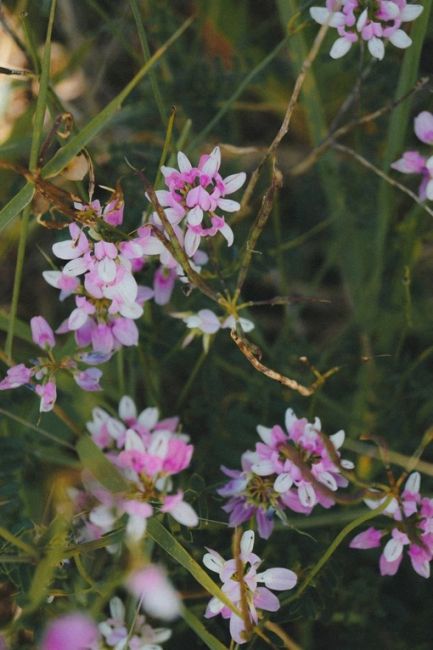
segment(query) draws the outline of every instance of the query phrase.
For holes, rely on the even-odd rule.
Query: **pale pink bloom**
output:
[[[414,129],[417,136],[424,143],[432,145],[433,143],[433,114],[427,111],[423,111],[414,119]]]
[[[11,367],[8,369],[6,377],[0,382],[0,390],[7,390],[17,388],[21,386],[29,383],[32,376],[32,370],[28,368],[22,363]]]
[[[41,643],[41,650],[99,650],[99,633],[96,624],[86,615],[78,612],[64,615],[49,623]]]
[[[42,384],[38,384],[35,388],[36,393],[41,397],[40,408],[40,412],[48,412],[52,410],[56,400],[57,396],[56,383],[52,380]]]
[[[31,318],[30,323],[33,342],[43,349],[52,349],[56,343],[53,331],[52,329],[45,319],[41,316],[38,316]]]
[[[102,390],[99,382],[102,376],[102,371],[97,368],[89,368],[83,371],[79,371],[74,373],[74,378],[77,384],[84,390],[89,392],[93,392]]]
[[[160,305],[164,305],[168,303],[171,297],[174,287],[177,274],[174,268],[165,267],[161,265],[155,272],[153,281],[154,297],[156,304]]]
[[[378,547],[380,546],[382,536],[386,533],[371,527],[366,530],[360,533],[354,537],[350,543],[350,548],[361,549],[366,549]]]
[[[310,7],[310,16],[321,25],[326,24],[337,30],[339,36],[331,48],[330,56],[335,59],[341,58],[351,49],[352,45],[360,40],[366,41],[370,55],[379,60],[383,59],[385,51],[385,44],[388,40],[397,48],[405,49],[411,45],[412,41],[408,35],[400,28],[402,23],[414,20],[424,11],[422,5],[412,5],[403,0],[379,0],[373,5],[367,3],[362,0],[327,0],[326,7]]]
[[[73,222],[69,227],[69,231],[72,239],[56,243],[53,245],[52,249],[55,256],[63,260],[73,260],[82,257],[89,249],[89,244],[86,236],[79,226]]]
[[[111,617],[99,624],[99,629],[109,647],[114,647],[114,650],[161,650],[160,644],[167,640],[171,637],[171,630],[164,628],[153,628],[145,622],[145,618],[141,615],[135,616],[132,630],[128,634],[128,627],[125,618],[125,608],[120,598],[115,597],[110,600],[109,604]]]
[[[44,271],[42,274],[45,280],[49,285],[61,290],[59,298],[62,302],[66,298],[74,293],[80,285],[80,281],[77,277],[71,276],[59,271]]]
[[[133,595],[139,599],[141,606],[150,616],[164,620],[173,620],[180,614],[181,606],[181,602],[179,596],[168,579],[165,572],[161,567],[151,564],[136,571],[129,576],[126,585]]]
[[[208,551],[203,558],[203,563],[208,569],[217,573],[223,583],[222,590],[236,608],[241,608],[241,578],[248,607],[248,614],[253,625],[257,624],[259,619],[259,610],[272,611],[277,611],[280,606],[279,600],[271,590],[282,591],[293,589],[297,583],[297,576],[293,571],[280,567],[272,568],[258,574],[257,570],[263,561],[253,552],[255,533],[251,530],[247,530],[242,535],[240,545],[240,559],[243,570],[243,576],[238,576],[238,565],[235,559],[225,561],[221,555],[212,549],[207,549]],[[219,599],[215,597],[209,601],[205,614],[206,619],[220,614],[224,619],[230,619],[230,633],[235,642],[241,644],[246,642],[244,621]]]

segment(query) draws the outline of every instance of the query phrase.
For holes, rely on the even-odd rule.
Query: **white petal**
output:
[[[318,481],[327,486],[330,490],[335,491],[339,488],[338,487],[335,479],[330,472],[321,472],[318,476]]]
[[[256,428],[257,432],[265,444],[271,444],[271,436],[272,428],[266,427],[262,425],[258,425]]]
[[[170,509],[169,514],[177,521],[181,524],[190,527],[196,527],[199,523],[199,519],[195,511],[190,504],[183,501],[181,501],[172,508]]]
[[[387,2],[384,2],[386,10],[386,11],[389,15],[391,19],[395,19],[400,13],[400,9],[398,5],[394,2],[390,1],[385,1]]]
[[[383,552],[385,557],[388,562],[392,562],[398,559],[402,553],[403,549],[403,545],[401,541],[396,539],[392,538],[387,543],[384,548]]]
[[[315,7],[311,7],[309,11],[312,18],[318,23],[322,25],[326,23],[330,15],[330,14],[329,10],[324,7],[320,7],[314,6]]]
[[[281,591],[291,589],[297,584],[297,576],[292,570],[276,567],[267,570],[256,576],[258,581],[263,582],[270,589]]]
[[[253,472],[259,476],[268,476],[275,473],[274,463],[269,460],[261,460],[258,462],[253,464],[251,468]]]
[[[347,39],[341,37],[336,40],[333,45],[330,51],[330,56],[334,59],[338,59],[344,56],[351,49],[352,43]]]
[[[360,15],[356,24],[356,27],[359,32],[361,32],[367,21],[368,15],[368,10],[364,9]]]
[[[62,274],[61,273],[60,271],[44,271],[42,274],[45,281],[51,286],[55,288],[58,288],[58,284]]]
[[[78,257],[80,258],[70,260],[63,268],[63,273],[66,275],[75,277],[84,273],[87,271],[87,264],[83,257]]]
[[[345,432],[342,430],[340,430],[334,434],[330,435],[329,437],[335,449],[337,450],[343,445],[345,438]]]
[[[419,493],[420,489],[420,485],[421,477],[419,472],[413,472],[408,478],[405,485],[405,490],[415,494]]]
[[[288,433],[293,425],[297,420],[296,416],[294,412],[291,408],[288,408],[285,413],[285,427]]]
[[[219,200],[218,198],[218,207],[222,210],[228,212],[235,212],[239,210],[240,208],[240,203],[236,201],[229,199],[220,198]]]
[[[378,60],[382,60],[385,52],[384,45],[383,41],[376,37],[372,37],[368,42],[368,48],[371,55]]]
[[[71,313],[68,319],[68,325],[69,329],[73,331],[77,330],[83,326],[87,320],[89,316],[82,310],[76,307]]]
[[[397,48],[406,49],[412,44],[412,40],[404,31],[399,29],[392,34],[389,39],[392,44]]]
[[[245,183],[246,177],[245,172],[240,172],[226,177],[223,181],[225,188],[224,194],[231,194],[238,190]]]
[[[203,557],[203,564],[210,570],[219,573],[223,567],[225,562],[223,558],[219,554],[213,553],[206,553]]]
[[[312,507],[316,504],[317,500],[315,492],[313,486],[309,483],[302,483],[298,489],[298,495],[300,503],[305,507]]]
[[[429,200],[433,200],[433,179],[429,181],[426,187],[426,195]]]
[[[110,599],[109,605],[111,617],[119,621],[123,621],[125,616],[125,609],[123,604],[119,597],[116,596]]]
[[[292,486],[293,482],[291,475],[287,473],[281,473],[277,478],[274,483],[273,487],[276,492],[283,493],[287,491]]]
[[[91,511],[89,515],[89,520],[94,524],[103,528],[109,528],[113,525],[116,520],[111,509],[106,506],[98,506]]]
[[[215,147],[210,155],[208,159],[203,166],[202,173],[208,176],[212,177],[218,170],[220,165],[221,159],[221,153],[219,147]]]
[[[196,206],[196,207],[189,211],[187,216],[187,220],[189,224],[194,225],[200,225],[203,219],[203,210],[198,206]]]
[[[186,155],[182,152],[178,152],[177,157],[178,166],[180,171],[183,172],[187,172],[191,170],[192,166],[189,160]]]
[[[119,403],[119,415],[122,420],[135,419],[137,415],[136,407],[134,402],[131,397],[125,395],[121,399]]]
[[[154,407],[148,407],[139,414],[138,420],[141,425],[150,430],[154,428],[158,420],[159,412],[158,408]]]
[[[224,603],[217,599],[217,598],[214,597],[209,601],[208,606],[209,611],[215,614],[218,614],[225,607]]]
[[[143,537],[146,530],[147,521],[146,518],[138,515],[129,516],[126,528],[126,534],[129,539],[133,541],[139,541]]]
[[[125,450],[137,450],[144,453],[145,449],[144,444],[140,436],[132,429],[128,429],[126,433],[125,444]]]
[[[250,530],[246,530],[243,534],[241,538],[240,547],[242,556],[245,557],[252,552],[254,545],[255,536],[254,531]]]
[[[223,227],[220,230],[221,233],[226,240],[229,247],[233,244],[234,239],[234,235],[232,230],[230,226],[226,223],[225,223]]]
[[[74,244],[73,240],[67,240],[60,242],[56,243],[52,246],[52,250],[55,256],[61,259],[65,260],[69,260],[74,259],[82,255],[82,251],[76,246]]]
[[[412,5],[406,5],[401,12],[399,17],[402,22],[406,22],[414,20],[421,14],[423,10],[423,6],[418,4]]]

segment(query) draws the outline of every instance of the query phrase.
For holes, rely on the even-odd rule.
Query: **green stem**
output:
[[[41,144],[48,89],[50,66],[51,40],[57,0],[52,0],[47,30],[41,71],[39,92],[36,105],[33,132],[30,155],[29,166],[30,171],[34,171],[37,166],[40,144]],[[20,235],[17,254],[9,325],[5,347],[5,351],[8,357],[12,357],[15,322],[18,308],[26,245],[31,208],[27,207],[24,212],[21,220]]]
[[[299,598],[311,583],[319,572],[332,556],[343,541],[353,530],[371,519],[375,518],[383,512],[394,497],[390,496],[378,507],[360,516],[343,528],[310,572],[295,594],[284,600],[282,604],[286,605]]]
[[[178,411],[183,403],[189,392],[195,379],[197,374],[202,366],[207,356],[207,352],[203,351],[197,360],[192,370],[189,375],[188,379],[181,392],[177,401],[175,410]]]
[[[37,551],[30,545],[23,541],[5,528],[0,526],[0,537],[1,537],[11,544],[23,551],[28,555],[34,558],[38,557]]]

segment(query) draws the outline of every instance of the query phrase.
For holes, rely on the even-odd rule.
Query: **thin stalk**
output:
[[[203,351],[197,360],[192,370],[189,375],[188,379],[181,392],[177,401],[175,410],[178,412],[185,399],[188,395],[197,375],[203,364],[207,356],[207,352]]]
[[[36,550],[30,545],[23,541],[5,528],[0,525],[0,536],[8,542],[21,550],[27,555],[31,556],[33,558],[37,558],[38,554]]]
[[[31,172],[36,170],[38,161],[40,144],[42,140],[43,124],[46,107],[50,68],[51,39],[54,22],[57,0],[52,0],[51,5],[44,50],[40,80],[40,84],[35,113],[35,117],[29,163],[29,168]],[[8,357],[12,357],[15,322],[18,309],[27,238],[31,209],[28,205],[24,211],[22,216],[15,272],[9,324],[5,346],[5,351]]]
[[[145,62],[149,60],[151,56],[147,38],[137,0],[129,0],[134,19],[137,27],[137,31]],[[162,123],[165,127],[166,121],[166,115],[162,97],[156,76],[153,70],[149,72],[149,77],[153,93],[158,110],[159,111]]]
[[[346,537],[356,528],[379,515],[384,511],[391,501],[393,497],[391,495],[379,506],[372,511],[369,511],[348,524],[337,536],[310,572],[298,589],[295,594],[284,600],[282,604],[284,606],[296,600],[301,596],[324,566],[329,560]]]

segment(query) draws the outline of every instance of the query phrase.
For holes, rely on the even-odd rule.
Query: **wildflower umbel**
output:
[[[351,48],[353,44],[362,41],[366,42],[370,55],[379,60],[383,59],[385,51],[385,43],[388,41],[398,48],[407,48],[412,44],[412,40],[401,27],[405,23],[415,20],[423,10],[422,5],[408,3],[404,0],[379,0],[373,3],[366,0],[327,0],[325,7],[314,6],[310,8],[310,13],[313,19],[320,24],[328,23],[331,28],[335,28],[339,34],[330,51],[330,56],[335,59],[343,57]]]
[[[71,494],[79,511],[88,511],[79,534],[85,539],[95,539],[112,530],[117,522],[123,515],[127,514],[126,534],[130,542],[138,541],[144,535],[148,518],[153,515],[155,506],[184,525],[192,527],[198,525],[198,517],[192,507],[185,501],[181,489],[172,494],[173,484],[172,477],[189,466],[193,451],[187,435],[176,431],[178,424],[178,417],[159,420],[158,408],[147,408],[138,414],[134,403],[130,397],[124,395],[119,404],[119,419],[112,417],[100,407],[93,410],[93,419],[87,425],[94,441],[104,452],[108,460],[113,463],[126,479],[130,488],[127,494],[114,494],[109,492],[92,477],[84,473],[83,478],[86,492],[75,491]]]
[[[413,568],[421,576],[427,579],[430,575],[430,563],[433,558],[433,499],[422,497],[420,493],[420,476],[419,472],[414,472],[408,478],[399,499],[394,498],[385,509],[384,513],[394,521],[390,524],[381,529],[372,526],[352,539],[349,547],[357,549],[375,548],[381,546],[382,539],[388,537],[380,557],[379,566],[381,575],[395,575],[398,570],[403,559],[405,547]],[[370,500],[366,503],[372,508],[378,507],[383,500],[376,501]]]
[[[240,610],[243,592],[247,603],[249,619],[253,625],[257,624],[261,615],[261,610],[272,612],[278,611],[280,604],[278,598],[271,590],[282,591],[293,589],[298,581],[295,573],[289,569],[278,567],[259,572],[258,571],[262,561],[253,551],[255,534],[251,529],[243,533],[240,543],[240,562],[243,572],[240,576],[238,571],[239,563],[235,558],[225,561],[223,557],[213,549],[209,549],[203,558],[203,563],[208,569],[217,573],[223,583],[222,590],[231,602]],[[230,619],[230,634],[235,642],[241,644],[247,642],[245,621],[234,613],[230,608],[214,596],[209,602],[204,617],[209,618],[219,615],[226,619]]]
[[[222,496],[231,497],[223,509],[230,514],[228,523],[232,526],[237,526],[255,516],[259,534],[263,538],[269,538],[273,528],[273,520],[275,513],[284,520],[284,509],[309,515],[317,504],[329,509],[335,502],[334,495],[339,488],[347,486],[348,481],[341,473],[341,469],[349,470],[353,468],[351,461],[341,460],[338,450],[343,445],[345,434],[341,430],[328,438],[321,432],[321,421],[317,417],[313,423],[309,423],[305,418],[298,419],[292,410],[288,409],[285,415],[286,432],[278,424],[270,428],[259,425],[257,431],[262,441],[256,444],[255,451],[246,451],[241,458],[242,470],[233,470],[223,467],[222,471],[232,479],[217,492]]]

